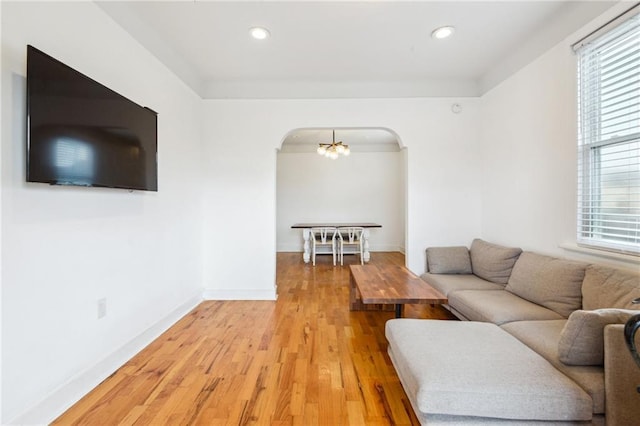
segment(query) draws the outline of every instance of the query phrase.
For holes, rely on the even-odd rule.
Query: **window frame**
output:
[[[635,166],[640,170],[640,107],[634,112],[640,101],[634,102],[636,92],[640,100],[640,83],[634,66],[636,62],[640,63],[640,9],[637,5],[574,46],[577,56],[578,155],[577,240],[578,246],[640,256],[640,188],[640,175],[634,178]],[[606,207],[604,178],[613,176],[616,172],[603,173],[604,168],[613,166],[619,160],[615,158],[604,159],[603,151],[610,147],[623,146],[628,145],[627,157],[619,156],[629,160],[627,179],[629,183],[617,187],[629,189],[622,202],[628,205],[630,223],[626,223],[627,213],[614,212],[617,207]],[[630,45],[616,53],[614,62],[624,61],[628,55],[631,65],[626,71],[624,65],[612,68],[623,76],[630,70],[629,74],[617,81],[612,77],[602,78],[608,69],[603,64],[606,50],[615,46],[627,32],[631,32]],[[622,111],[620,115],[603,119],[610,112],[605,112],[603,96],[605,86],[609,86],[612,93],[629,87],[630,103],[612,112]],[[610,137],[610,131],[603,131],[603,122],[612,127],[629,123],[630,127],[618,131],[624,135]],[[621,99],[623,105],[626,101],[624,92],[613,97]],[[622,119],[616,124],[617,117]],[[628,231],[632,236],[625,236]],[[636,46],[635,37],[639,40]],[[613,87],[621,82],[621,86]]]

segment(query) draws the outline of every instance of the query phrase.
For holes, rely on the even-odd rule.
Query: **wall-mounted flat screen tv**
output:
[[[66,65],[32,46],[27,46],[27,181],[63,185],[122,188],[127,189],[157,191],[157,114],[150,109],[139,105]]]

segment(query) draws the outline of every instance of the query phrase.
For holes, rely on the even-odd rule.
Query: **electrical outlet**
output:
[[[105,317],[107,313],[107,300],[106,298],[102,298],[97,301],[97,318],[99,319]]]

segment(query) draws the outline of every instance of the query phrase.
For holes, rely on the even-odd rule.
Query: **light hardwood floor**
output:
[[[278,253],[277,258],[277,301],[205,301],[118,370],[56,420],[56,425],[232,425],[401,425],[418,424],[388,356],[384,325],[394,312],[349,312],[349,263],[358,262],[354,255],[345,259],[345,266],[332,266],[330,256],[320,256],[316,267],[304,264],[300,253]],[[439,306],[408,305],[404,317],[450,319],[450,314]],[[371,253],[371,263],[404,263],[404,256],[399,253]]]

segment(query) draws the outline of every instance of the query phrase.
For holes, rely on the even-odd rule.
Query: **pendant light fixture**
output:
[[[335,140],[335,129],[332,132],[333,137],[332,142],[333,143],[327,144],[320,143],[317,149],[317,153],[331,159],[337,159],[341,155],[347,156],[350,154],[350,150],[349,146],[344,144],[340,141],[336,143]]]

